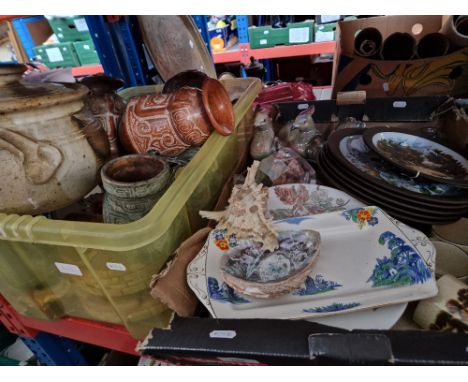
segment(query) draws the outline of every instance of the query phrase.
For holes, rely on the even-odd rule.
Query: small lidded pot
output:
[[[103,218],[105,223],[118,224],[128,223],[138,220],[147,214],[161,197],[169,185],[171,176],[170,169],[168,163],[154,156],[147,154],[133,154],[114,159],[105,164],[101,171],[101,176],[105,193],[103,207]]]

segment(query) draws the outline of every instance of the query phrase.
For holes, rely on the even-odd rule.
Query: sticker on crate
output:
[[[121,263],[117,263],[107,262],[106,265],[109,270],[118,271],[122,272],[126,271],[126,269],[125,265]]]
[[[49,48],[51,49],[46,49],[46,53],[50,62],[59,62],[64,60],[64,58],[59,48]]]
[[[310,42],[309,35],[309,31],[310,31],[308,27],[304,27],[306,28],[291,28],[289,31],[289,42],[292,43],[305,43]]]
[[[83,275],[79,267],[75,265],[71,264],[56,262],[54,263],[60,273],[78,276],[83,276]]]
[[[85,19],[83,18],[79,18],[81,19],[76,19],[74,20],[74,24],[77,30],[77,31],[82,32],[88,31],[89,30]]]

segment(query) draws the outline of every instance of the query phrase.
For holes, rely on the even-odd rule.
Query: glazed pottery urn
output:
[[[21,81],[21,77],[26,68],[22,65],[0,65],[0,213],[30,214],[35,215],[62,208],[72,204],[83,197],[96,186],[100,162],[86,136],[73,116],[82,109],[88,90],[85,86],[77,84],[59,84],[55,83],[31,84]]]
[[[135,97],[129,100],[123,117],[121,121],[119,132],[120,141],[127,151],[133,153],[145,153],[154,151],[163,156],[175,156],[179,155],[192,146],[200,146],[207,140],[213,129],[222,135],[230,135],[234,129],[235,123],[233,108],[228,94],[219,81],[207,77],[203,81],[201,88],[185,86],[167,94],[154,94]]]
[[[171,175],[168,163],[154,156],[146,154],[133,154],[114,159],[105,164],[101,170],[101,176],[105,192],[103,206],[103,218],[105,223],[118,224],[129,223],[140,219],[148,213],[163,194],[170,182]]]

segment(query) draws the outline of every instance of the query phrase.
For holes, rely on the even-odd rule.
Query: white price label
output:
[[[335,33],[334,31],[326,32],[318,31],[315,36],[315,42],[319,42],[332,41],[335,39]]]
[[[264,32],[264,36],[265,35],[269,34],[269,30],[264,30],[263,34]]]
[[[121,271],[122,272],[126,271],[126,268],[124,264],[120,263],[115,263],[107,262],[106,265],[109,270],[117,271]]]
[[[54,264],[61,273],[79,276],[83,276],[83,275],[79,267],[75,265],[71,264],[55,262]]]
[[[262,39],[259,41],[260,45],[264,45],[268,43],[267,39]]]
[[[83,45],[83,49],[88,50],[90,50],[91,49],[89,45]]]
[[[406,101],[396,101],[393,103],[393,107],[396,108],[406,108],[407,104]]]
[[[56,47],[54,48],[50,48],[46,49],[46,53],[50,62],[54,62],[63,61],[63,56],[60,50],[61,49]]]
[[[86,22],[84,18],[82,18],[74,20],[75,28],[76,26],[77,31],[82,32],[87,31],[89,30]]]
[[[236,332],[232,330],[215,330],[209,333],[210,338],[221,338],[232,339],[236,337]]]
[[[292,43],[306,43],[310,41],[309,38],[309,34],[310,29],[308,27],[304,27],[302,28],[291,28],[289,31],[289,42]]]

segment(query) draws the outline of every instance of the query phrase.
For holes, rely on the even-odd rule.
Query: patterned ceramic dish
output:
[[[274,220],[278,220],[290,218],[345,210],[364,206],[364,204],[345,193],[334,188],[313,184],[288,184],[269,188],[268,208],[270,213]]]
[[[408,177],[402,175],[380,157],[368,148],[363,139],[362,134],[364,129],[358,129],[350,128],[334,132],[329,138],[327,145],[334,158],[349,171],[355,174],[363,179],[397,194],[421,200],[436,201],[441,204],[461,204],[468,203],[468,197],[466,192],[462,189],[441,183],[417,181]]]
[[[377,185],[375,185],[370,182],[363,182],[361,177],[349,171],[344,170],[340,164],[333,156],[327,146],[324,146],[321,154],[323,154],[322,158],[333,170],[333,175],[336,175],[346,180],[348,184],[358,189],[366,194],[370,194],[370,195],[404,208],[409,208],[425,212],[431,211],[431,213],[445,215],[453,215],[454,210],[458,214],[462,208],[466,213],[468,210],[468,202],[457,204],[440,204],[437,198],[432,198],[432,200],[424,200],[398,194]],[[409,204],[408,200],[412,201]]]
[[[328,158],[326,154],[322,153],[319,157],[318,164],[319,168],[330,184],[345,191],[351,195],[361,198],[365,203],[377,205],[385,209],[388,213],[396,218],[421,224],[446,224],[456,221],[462,215],[468,211],[467,206],[450,206],[450,208],[441,207],[436,204],[432,204],[428,206],[411,199],[398,198],[397,195],[391,196],[391,193],[387,193],[382,190],[380,192],[364,184],[353,178],[351,174],[347,173],[343,174],[339,169],[339,165],[334,164]]]
[[[449,148],[441,144],[402,129],[376,128],[372,128],[366,130],[363,134],[363,138],[368,147],[386,160],[408,172],[414,176],[462,187],[468,187],[468,161],[463,156]]]
[[[377,207],[365,207],[313,216],[294,218],[275,223],[275,227],[280,231],[287,230],[314,230],[320,233],[322,241],[320,254],[314,267],[302,286],[286,296],[265,300],[245,296],[234,291],[223,282],[220,269],[223,255],[240,245],[234,235],[227,236],[227,232],[216,230],[212,231],[204,247],[187,268],[187,281],[194,292],[215,318],[310,318],[349,312],[428,298],[438,294],[434,276],[435,250],[428,238],[420,232],[410,228],[391,218]]]

